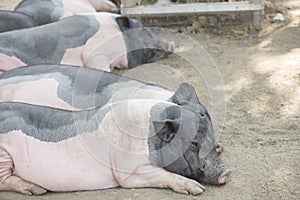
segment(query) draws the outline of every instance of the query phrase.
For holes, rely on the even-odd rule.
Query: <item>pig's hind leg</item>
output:
[[[13,191],[28,195],[39,195],[47,192],[45,189],[35,184],[28,182],[17,176],[13,175],[13,162],[11,158],[7,152],[4,149],[0,148],[0,191]]]

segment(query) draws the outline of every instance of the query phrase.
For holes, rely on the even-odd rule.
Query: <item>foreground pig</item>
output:
[[[127,188],[154,187],[163,188],[170,188],[176,192],[197,195],[203,192],[204,187],[198,183],[225,184],[230,173],[221,161],[214,147],[214,136],[210,117],[195,95],[193,89],[187,84],[182,84],[174,95],[174,101],[166,101],[149,99],[145,100],[138,99],[121,101],[98,108],[84,111],[69,111],[46,107],[20,103],[0,103],[0,190],[10,190],[28,194],[41,194],[47,191],[65,191],[94,190],[121,186]]]
[[[31,66],[14,69],[0,75],[0,102],[13,101],[47,106],[70,110],[79,110],[100,107],[110,102],[116,102],[131,99],[155,99],[176,101],[176,99],[172,99],[174,96],[174,92],[139,81],[110,73],[92,69],[61,65],[38,65],[36,66]],[[223,151],[223,147],[216,142],[216,148],[219,154]],[[194,90],[192,95],[197,96]],[[199,102],[199,106],[204,107]]]
[[[69,17],[57,22],[38,27],[2,33],[0,35],[0,58],[1,64],[0,71],[5,71],[22,66],[36,64],[68,64],[100,69],[109,71],[113,68],[121,68],[134,67],[144,63],[153,62],[165,56],[174,50],[174,43],[165,40],[161,38],[151,30],[138,21],[130,18],[108,13],[93,13],[95,14],[78,15]]]
[[[3,32],[10,31],[18,29],[29,28],[37,25],[37,22],[35,21],[29,16],[25,14],[17,12],[7,11],[0,11],[0,33]]]

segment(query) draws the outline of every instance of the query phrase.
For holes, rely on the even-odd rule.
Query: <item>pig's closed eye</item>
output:
[[[195,146],[198,146],[198,142],[194,141],[192,141],[191,144]]]
[[[206,115],[200,113],[200,118],[199,116],[200,120],[204,120],[206,117]]]

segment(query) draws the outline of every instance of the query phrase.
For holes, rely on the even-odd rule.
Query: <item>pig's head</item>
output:
[[[151,162],[156,165],[164,168],[167,170],[204,183],[215,184],[225,184],[230,173],[220,159],[215,146],[216,143],[213,130],[211,119],[205,107],[200,103],[192,86],[186,83],[182,83],[170,100],[170,104],[164,103],[160,103],[154,106],[151,110],[151,114],[150,133],[148,142]]]
[[[122,33],[127,50],[128,67],[131,68],[142,64],[154,62],[168,55],[173,52],[175,47],[174,42],[170,42],[162,38],[152,30],[150,28],[146,27],[139,21],[135,19],[130,18],[123,16],[116,18],[116,21]]]

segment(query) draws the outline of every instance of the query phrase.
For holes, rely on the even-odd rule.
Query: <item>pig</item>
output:
[[[63,65],[34,65],[14,69],[0,75],[0,102],[21,102],[58,108],[72,111],[88,109],[105,106],[108,103],[121,101],[131,99],[147,99],[170,100],[175,92],[140,81],[99,70]],[[224,149],[217,141],[215,145],[218,153],[222,153]],[[196,95],[195,90],[193,95]]]
[[[77,1],[71,0],[24,0],[19,3],[15,9],[15,11],[21,12],[26,14],[30,16],[41,25],[49,23],[55,22],[65,17],[70,16],[81,13],[98,12],[110,12],[117,13],[118,9],[115,4],[110,1],[106,0],[75,0]]]
[[[118,13],[119,11],[115,4],[110,1],[106,0],[48,0],[22,0],[17,6],[14,11],[0,11],[0,33],[15,30],[37,26],[59,21],[59,20],[76,14],[83,13],[103,12],[107,12]]]
[[[18,12],[6,11],[2,10],[1,12],[0,10],[0,33],[3,32],[10,31],[18,29],[28,28],[33,27],[37,25],[37,22],[31,17],[25,14]]]
[[[229,171],[220,159],[215,149],[212,124],[209,115],[196,96],[193,89],[189,84],[183,83],[175,93],[171,101],[166,101],[154,99],[132,99],[107,104],[99,108],[80,111],[70,111],[36,105],[13,102],[0,102],[0,190],[14,191],[29,195],[36,194],[42,194],[48,191],[60,192],[86,190],[96,190],[116,187],[133,188],[149,187],[164,188],[169,188],[179,193],[197,195],[203,192],[205,188],[199,183],[225,184],[229,177]]]
[[[154,62],[166,56],[174,51],[174,42],[170,42],[160,37],[152,30],[144,26],[140,21],[120,15],[108,13],[95,13],[91,14],[77,15],[69,17],[57,22],[37,27],[2,33],[0,35],[0,58],[1,64],[0,71],[4,72],[21,66],[37,64],[67,64],[87,67],[111,71],[115,68],[131,68],[145,63]]]

